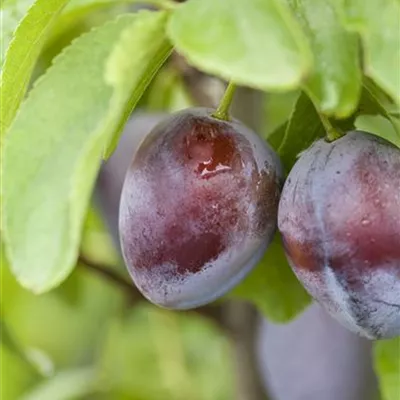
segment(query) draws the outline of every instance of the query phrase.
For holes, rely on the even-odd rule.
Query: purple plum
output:
[[[318,141],[301,156],[290,173],[283,189],[279,207],[278,224],[288,259],[294,271],[309,293],[334,316],[352,331],[371,339],[388,338],[400,335],[400,150],[392,144],[369,133],[354,131],[331,143],[323,139]]]
[[[119,220],[119,228],[122,251],[126,265],[138,289],[152,302],[166,308],[187,309],[203,305],[220,297],[238,283],[257,264],[271,240],[276,229],[277,214],[282,178],[282,169],[278,157],[268,145],[254,133],[236,120],[224,121],[214,118],[210,109],[202,108],[193,108],[171,115],[153,129],[140,145],[127,172],[121,198]]]

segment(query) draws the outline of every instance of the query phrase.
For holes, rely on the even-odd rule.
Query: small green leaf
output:
[[[58,16],[69,0],[36,0],[16,29],[13,39],[7,51],[5,60],[0,79],[0,90],[1,94],[0,111],[0,138],[4,135],[10,124],[14,118],[20,104],[24,97],[35,63],[45,42],[50,29]]]
[[[71,370],[59,372],[53,377],[43,382],[23,396],[22,395],[21,400],[67,400],[79,398],[92,394],[95,390],[95,373],[93,369],[86,367],[88,368],[79,368]]]
[[[281,144],[285,138],[285,134],[289,124],[289,122],[287,121],[281,125],[272,132],[270,132],[267,138],[268,143],[272,146],[273,149],[277,152]],[[293,106],[290,114],[291,116],[293,112]]]
[[[171,19],[168,29],[171,39],[179,52],[198,68],[242,85],[271,90],[287,90],[298,86],[311,67],[310,51],[301,29],[285,4],[279,0],[190,0],[176,9]]]
[[[400,148],[400,133],[395,130],[393,123],[386,118],[380,115],[361,115],[357,117],[355,123],[356,129],[372,133],[385,139],[396,145],[396,146]],[[397,121],[398,127],[400,123],[398,119]]]
[[[290,91],[292,92],[280,93],[267,93],[264,98],[263,105],[263,115],[264,127],[262,136],[270,140],[270,136],[290,118],[294,105],[297,101],[300,93],[299,91]]]
[[[390,121],[392,125],[392,129],[394,129],[397,135],[400,135],[399,118],[400,113],[398,107],[389,100],[385,94],[370,81],[366,80],[364,84],[361,100],[359,106],[359,114],[380,114]]]
[[[391,97],[373,82],[370,78],[364,77],[363,88],[364,91],[368,92],[370,99],[374,102],[376,106],[379,106],[379,112],[388,117],[392,115],[400,116],[400,106],[395,103]]]
[[[309,39],[314,56],[315,64],[312,75],[308,78],[305,84],[306,91],[313,99],[323,113],[340,118],[349,116],[356,108],[361,93],[361,72],[359,54],[358,38],[356,34],[345,30],[334,6],[334,0],[302,0],[296,1],[290,0],[301,24]]]
[[[299,98],[295,106],[291,117],[288,124],[287,124],[285,133],[281,143],[278,149],[278,152],[285,167],[288,173],[296,161],[297,157],[301,152],[309,147],[315,140],[324,136],[325,134],[325,130],[322,124],[319,116],[312,102],[303,92]]]
[[[4,233],[6,248],[12,271],[23,286],[37,293],[43,292],[56,286],[69,275],[76,262],[86,208],[103,152],[115,132],[119,129],[165,57],[165,40],[163,34],[167,13],[144,12],[139,14],[128,14],[79,38],[56,59],[55,63],[39,81],[22,106],[5,140],[3,173],[4,219]],[[112,56],[114,90],[103,80],[105,63],[114,50],[120,57]],[[126,34],[122,34],[127,27]]]
[[[369,76],[400,104],[400,75],[399,71],[400,59],[400,36],[399,32],[400,2],[396,0],[341,0],[341,9],[348,28],[358,32],[361,36],[363,42],[364,52],[364,66],[366,74]]]
[[[288,263],[281,242],[280,234],[277,234],[260,263],[248,277],[232,291],[230,295],[249,300],[256,304],[266,317],[275,322],[286,322],[292,319],[303,310],[310,302],[310,298],[292,271]]]
[[[400,120],[397,115],[398,109],[382,91],[377,87],[370,80],[366,79],[364,85],[360,102],[357,113],[354,117],[354,126],[356,129],[363,130],[384,138],[387,140],[400,147]]]
[[[394,106],[388,100],[382,97],[382,92],[370,81],[365,80],[364,84],[362,94],[358,108],[358,114],[370,114],[372,115],[376,114],[380,114],[390,119],[390,113],[394,110],[390,110]]]
[[[376,342],[374,348],[374,357],[375,369],[378,375],[381,389],[383,396],[383,400],[399,400],[400,370],[400,338],[395,338],[391,340],[381,341]]]

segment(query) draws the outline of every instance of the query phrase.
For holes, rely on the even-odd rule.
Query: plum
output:
[[[257,332],[256,348],[259,370],[265,386],[273,399],[298,400],[378,400],[378,383],[373,369],[372,360],[373,343],[351,332],[329,316],[321,306],[314,303],[294,319],[285,324],[274,323],[268,320],[262,320]],[[305,359],[308,365],[305,369]]]
[[[193,308],[215,300],[233,287],[254,267],[264,253],[276,230],[277,214],[282,178],[282,169],[277,155],[261,138],[236,120],[225,121],[214,118],[210,109],[202,108],[192,108],[169,116],[152,130],[140,145],[127,172],[121,196],[119,219],[120,238],[123,257],[133,280],[138,288],[148,300],[162,307],[176,309]]]
[[[323,139],[318,141],[301,156],[290,173],[283,189],[278,212],[278,227],[281,233],[287,257],[296,275],[311,295],[327,309],[330,313],[351,330],[370,339],[387,338],[400,335],[400,150],[384,140],[365,132],[354,131],[331,143]]]

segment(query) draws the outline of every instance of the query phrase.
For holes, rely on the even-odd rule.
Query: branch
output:
[[[122,277],[119,273],[115,272],[115,267],[108,265],[106,265],[92,261],[82,254],[80,254],[78,260],[81,265],[102,277],[118,287],[127,295],[130,300],[130,305],[132,306],[146,299],[143,296],[131,282]],[[192,310],[184,311],[185,312],[195,313],[213,321],[219,328],[225,329],[226,327],[224,324],[222,316],[222,307],[218,304],[212,304]]]
[[[130,298],[132,300],[138,301],[143,300],[143,297],[133,284],[124,278],[119,274],[115,271],[113,267],[95,262],[89,259],[81,253],[78,258],[78,262],[88,269],[98,274],[123,290]]]

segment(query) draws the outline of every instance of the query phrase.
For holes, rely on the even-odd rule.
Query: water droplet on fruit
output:
[[[366,227],[370,225],[371,223],[371,222],[368,218],[364,218],[361,222],[362,226]]]

